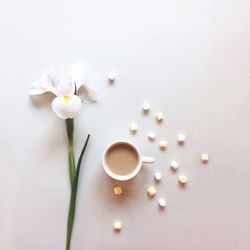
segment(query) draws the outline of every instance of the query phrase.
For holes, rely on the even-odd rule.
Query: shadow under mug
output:
[[[102,159],[102,164],[105,171],[109,176],[116,180],[123,181],[128,180],[136,176],[142,167],[142,164],[145,163],[152,163],[154,162],[154,158],[153,157],[143,156],[142,155],[138,148],[132,143],[125,140],[120,140],[112,143],[108,146],[106,148],[104,151]],[[126,175],[120,175],[111,171],[110,168],[109,168],[106,160],[108,151],[112,148],[119,145],[121,145],[124,144],[128,146],[132,149],[133,149],[136,154],[137,154],[138,160],[137,166],[135,168],[132,172]]]

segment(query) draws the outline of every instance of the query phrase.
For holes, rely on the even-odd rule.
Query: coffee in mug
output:
[[[125,141],[116,141],[109,145],[105,150],[103,156],[103,167],[106,173],[113,178],[117,180],[127,180],[133,178],[139,171],[141,169],[142,163],[152,163],[154,160],[154,158],[141,156],[141,154],[137,147],[133,144],[129,142]]]
[[[137,166],[139,161],[139,157],[138,154],[132,146],[128,144],[123,143],[119,143],[110,147],[106,154],[106,163],[111,172],[112,172],[118,175],[126,175],[130,174],[135,170]]]

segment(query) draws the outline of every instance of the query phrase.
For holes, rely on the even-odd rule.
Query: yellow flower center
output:
[[[64,96],[64,100],[66,104],[67,103],[68,105],[69,101],[69,98],[70,100],[69,96]]]

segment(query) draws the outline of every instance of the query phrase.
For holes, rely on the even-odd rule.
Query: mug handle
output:
[[[142,156],[142,163],[153,163],[154,161],[154,157]]]

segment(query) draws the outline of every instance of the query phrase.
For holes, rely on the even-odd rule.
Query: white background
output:
[[[171,249],[206,250],[210,249],[229,250],[249,250],[250,238],[250,174],[249,145],[250,131],[250,1],[238,0],[116,1],[112,0],[100,1],[62,1],[0,0],[0,83],[1,88],[0,101],[1,121],[0,126],[1,150],[0,167],[0,250],[25,250],[64,249],[67,213],[70,192],[67,161],[67,145],[64,122],[53,113],[50,107],[52,96],[47,95],[31,99],[28,95],[29,84],[40,76],[41,70],[54,62],[66,78],[71,64],[82,59],[88,72],[89,83],[98,92],[99,100],[98,104],[84,106],[76,121],[75,135],[76,155],[78,156],[87,134],[91,132],[91,140],[84,160],[80,178],[76,217],[72,241],[72,250],[104,250],[121,249],[128,250]],[[112,191],[116,183],[106,176],[101,167],[101,154],[107,144],[121,137],[135,142],[144,154],[156,156],[154,167],[147,166],[134,180],[122,184],[125,193],[120,197],[115,197]],[[156,169],[164,174],[161,183],[156,186],[158,193],[154,199],[149,199],[146,194],[147,186],[154,184],[153,174]],[[180,131],[187,135],[186,145],[180,148],[176,143],[176,136]],[[115,219],[123,221],[123,230],[117,235],[111,228]],[[161,111],[167,116],[162,125],[155,124],[154,116],[157,111]],[[148,116],[141,115],[141,106],[145,100],[153,106]],[[170,147],[166,152],[159,152],[158,139],[167,139]],[[178,174],[186,174],[189,181],[184,190],[178,184]],[[157,201],[158,197],[166,197],[168,205],[164,212],[158,209]],[[139,122],[138,135],[132,136],[128,128],[131,121]],[[200,155],[203,151],[210,153],[210,163],[205,166],[200,163]],[[107,84],[107,75],[111,70],[117,72],[117,79],[114,85]],[[174,159],[181,163],[178,172],[174,173],[169,170],[169,162]],[[157,142],[150,143],[145,136],[150,129],[157,133]]]

